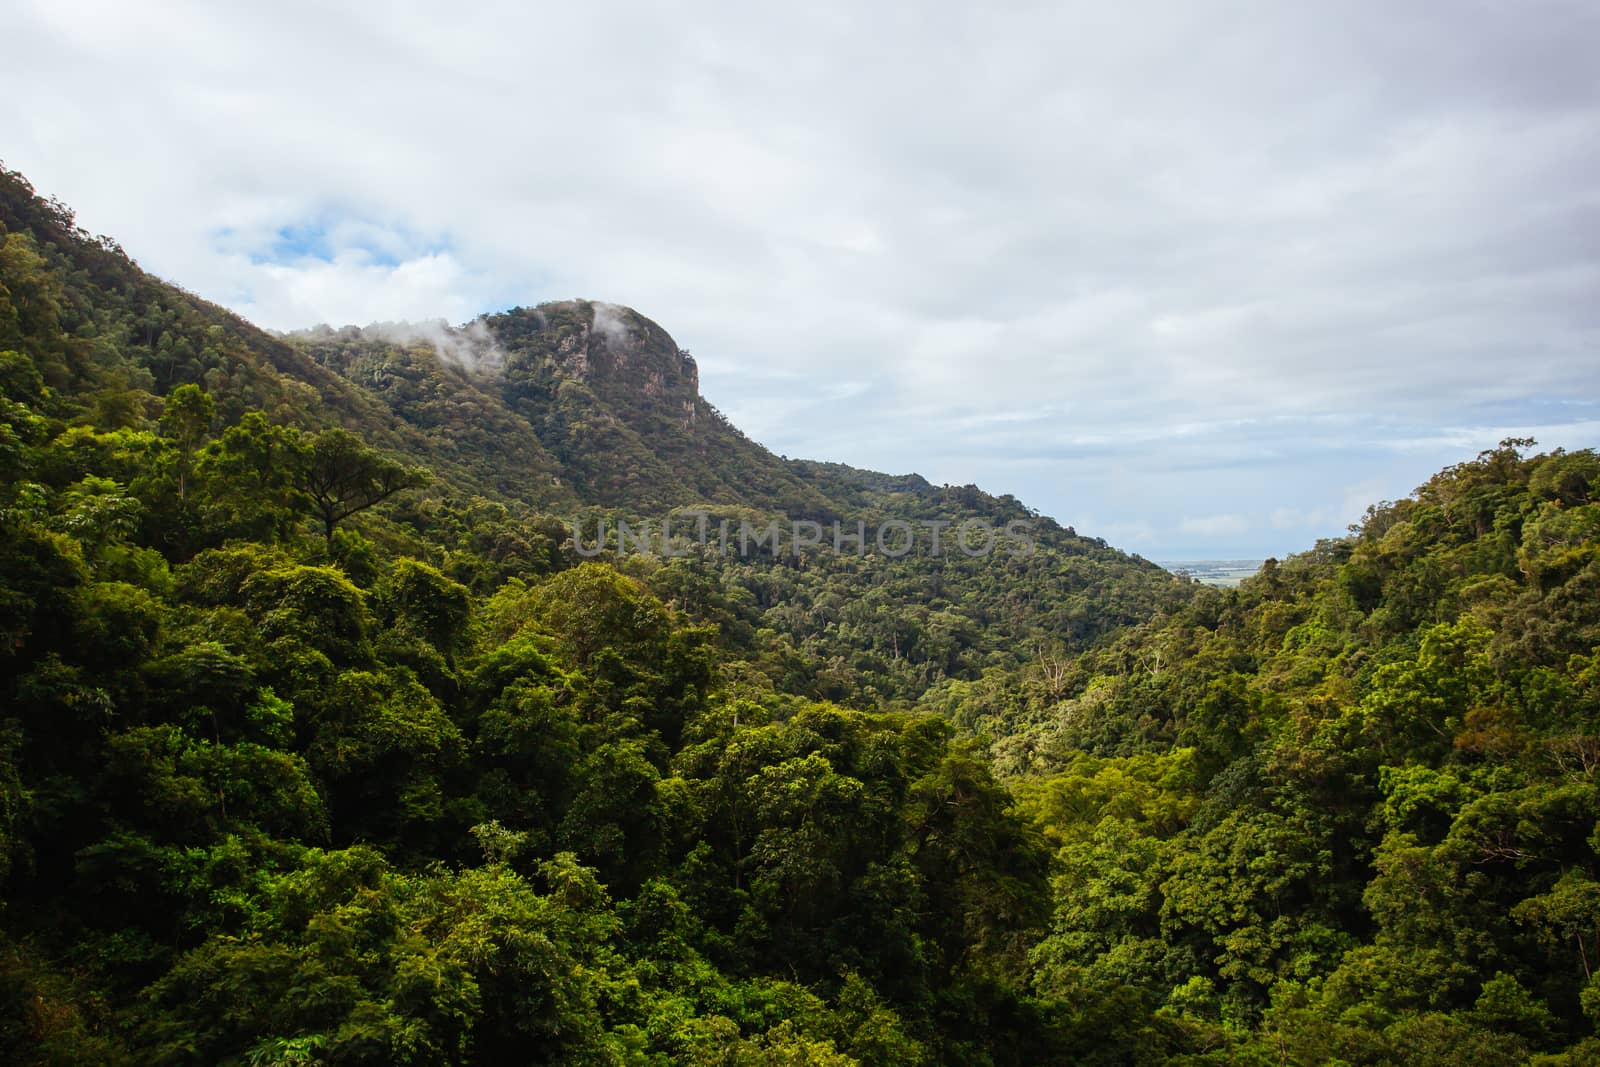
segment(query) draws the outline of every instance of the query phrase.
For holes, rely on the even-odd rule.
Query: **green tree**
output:
[[[173,442],[177,449],[177,488],[179,501],[186,501],[195,455],[210,435],[211,424],[215,416],[215,406],[211,396],[192,383],[179,386],[168,395],[162,413],[160,423],[163,434]]]
[[[427,474],[366,446],[353,434],[343,429],[331,429],[318,434],[312,441],[308,456],[301,470],[297,472],[300,490],[305,494],[322,525],[325,539],[331,548],[337,524],[404,491],[427,483]]]

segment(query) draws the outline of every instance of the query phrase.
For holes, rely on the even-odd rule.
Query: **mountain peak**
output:
[[[580,380],[602,395],[623,392],[677,404],[692,418],[699,396],[698,369],[692,357],[657,323],[629,307],[601,301],[576,299],[543,303],[533,308],[519,307],[499,315],[485,316],[483,321],[510,350],[539,358],[563,375]]]

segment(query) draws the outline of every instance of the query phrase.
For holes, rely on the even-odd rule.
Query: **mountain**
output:
[[[833,505],[787,470],[782,461],[740,434],[699,394],[696,364],[660,326],[629,309],[583,301],[565,301],[486,316],[457,331],[444,328],[432,338],[396,345],[393,328],[311,331],[292,338],[312,359],[383,401],[397,417],[422,433],[456,438],[438,447],[477,457],[485,486],[541,505],[574,501],[646,514],[701,504],[737,505],[809,518],[833,518]],[[464,350],[477,337],[485,351],[454,360],[438,337],[458,339]],[[549,484],[505,481],[501,468],[535,469]],[[465,396],[483,406],[483,412],[459,410]],[[459,436],[475,422],[482,434],[463,441]]]

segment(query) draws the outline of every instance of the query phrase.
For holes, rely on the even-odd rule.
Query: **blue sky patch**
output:
[[[354,217],[315,216],[284,224],[254,240],[228,227],[216,232],[217,245],[238,247],[242,243],[252,265],[314,261],[331,262],[342,259],[355,259],[371,265],[393,268],[408,260],[452,251],[452,242],[441,237],[420,235],[403,226]]]

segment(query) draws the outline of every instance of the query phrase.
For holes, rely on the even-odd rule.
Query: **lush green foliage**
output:
[[[657,326],[624,310],[575,302],[487,318],[493,371],[353,330],[276,339],[146,275],[12,175],[0,177],[0,1056],[13,1063],[1282,1063],[1593,1062],[1600,1009],[1600,458],[1505,443],[1232,592],[1201,590],[980,491],[774,457],[737,434],[696,393],[693,363]],[[779,551],[578,557],[562,519],[649,516],[689,507],[761,526],[771,517],[1034,520],[1040,551],[1029,557]]]
[[[1525,441],[1511,441],[1422,485],[1413,498],[1373,508],[1354,535],[1275,565],[1236,591],[1209,591],[1170,617],[1130,631],[1068,665],[1051,698],[1019,702],[994,755],[1056,847],[1056,908],[1051,933],[1033,950],[1035,990],[1044,995],[1122,987],[1153,1009],[1224,1029],[1237,1052],[1267,1061],[1429,1063],[1470,1054],[1478,1062],[1593,1062],[1600,889],[1600,670],[1600,458],[1590,452],[1524,457]]]
[[[983,628],[1018,587],[1034,591],[1002,624],[1037,639],[1088,640],[1109,626],[1090,601],[1123,597],[1126,619],[1185,590],[1156,569],[1059,530],[1027,574],[982,563],[798,556],[578,559],[557,516],[566,503],[639,509],[701,502],[763,521],[781,507],[808,515],[930,513],[960,498],[969,514],[1018,506],[910,480],[850,485],[862,473],[786,463],[738,436],[693,394],[692,365],[654,325],[628,320],[647,343],[607,340],[576,352],[597,309],[563,305],[494,323],[510,357],[493,380],[410,347],[334,336],[276,340],[150,278],[7,175],[0,299],[0,529],[0,875],[3,888],[0,1045],[8,1062],[778,1062],[1033,1062],[1080,1042],[1068,1009],[1026,995],[1020,974],[1046,914],[1048,853],[971,745],[909,702],[936,681],[1022,660]],[[481,415],[515,448],[499,457],[469,424]],[[824,624],[849,589],[874,613]],[[649,387],[648,361],[667,357],[679,376]],[[622,372],[645,374],[647,389],[624,389]],[[823,700],[851,696],[864,713]]]

